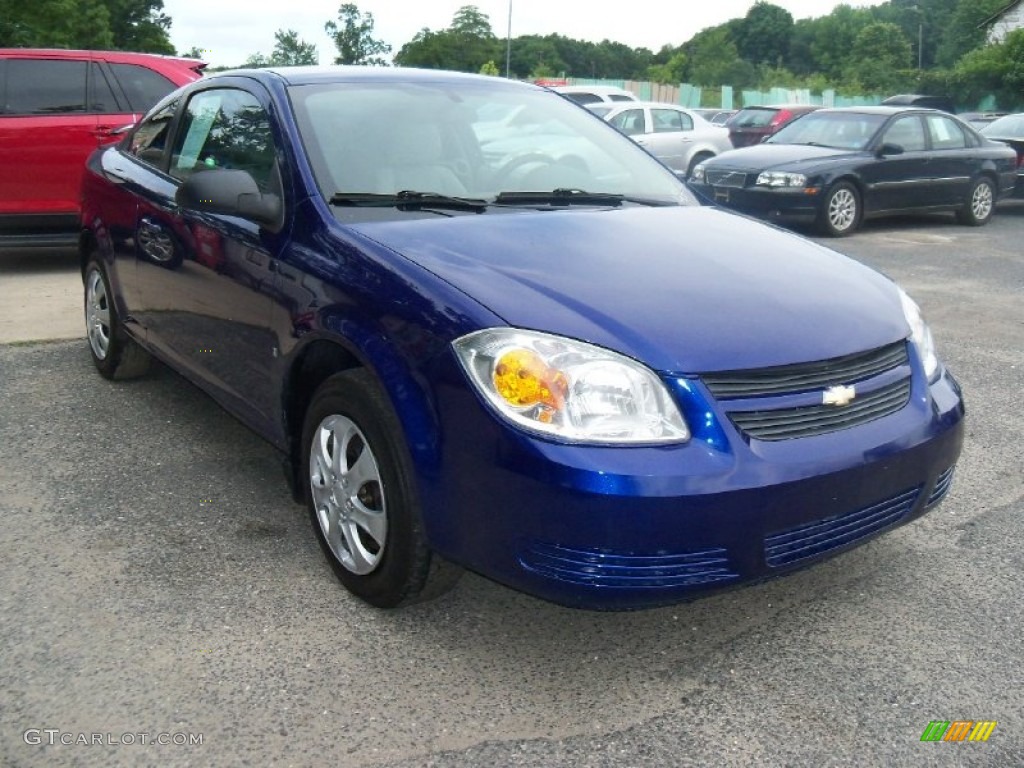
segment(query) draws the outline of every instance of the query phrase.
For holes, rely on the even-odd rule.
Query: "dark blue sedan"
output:
[[[1017,153],[1000,143],[987,138],[953,116],[933,109],[882,106],[817,110],[794,121],[760,145],[725,152],[695,167],[688,183],[699,194],[727,208],[770,220],[815,224],[822,234],[839,237],[853,233],[866,218],[914,212],[954,212],[961,223],[974,226],[986,225],[995,211],[995,203],[1012,192],[1016,179]]]
[[[791,571],[847,549],[933,509],[949,489],[962,441],[964,409],[958,385],[939,360],[919,308],[900,288],[872,270],[809,241],[700,204],[671,172],[599,118],[542,88],[489,77],[385,68],[299,68],[221,73],[179,90],[158,104],[120,144],[93,154],[84,181],[81,251],[89,348],[98,371],[110,380],[142,375],[153,356],[181,373],[280,450],[296,500],[304,502],[328,562],[351,593],[385,608],[437,594],[465,567],[537,596],[572,606],[617,609],[656,605]]]

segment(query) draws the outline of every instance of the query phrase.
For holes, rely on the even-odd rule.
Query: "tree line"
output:
[[[741,89],[780,86],[821,91],[830,87],[842,94],[885,93],[908,91],[941,93],[967,104],[993,93],[1004,108],[1024,107],[1024,30],[1013,33],[1001,44],[987,45],[985,21],[1007,6],[1006,0],[889,0],[863,9],[840,4],[825,16],[796,20],[783,8],[765,0],[757,0],[745,15],[702,30],[680,45],[663,45],[657,52],[608,40],[594,43],[557,34],[516,36],[510,42],[495,34],[488,16],[472,5],[462,6],[443,30],[422,29],[392,56],[395,65],[502,74],[523,79],[563,76],[639,80],[713,87],[725,84]],[[168,34],[172,22],[158,0],[0,0],[0,47],[28,46],[106,49],[174,53]],[[346,2],[324,26],[335,47],[334,63],[387,65],[392,47],[375,37],[374,16]],[[253,53],[241,66],[277,66],[319,63],[317,47],[300,39],[295,30],[277,30],[271,54]],[[201,58],[201,47],[180,53]]]

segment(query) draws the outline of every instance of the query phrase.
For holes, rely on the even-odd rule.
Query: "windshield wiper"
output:
[[[624,202],[629,202],[654,206],[671,204],[666,202],[641,198],[636,198],[617,193],[591,192],[574,188],[557,188],[550,191],[512,191],[499,193],[492,202],[499,205],[529,205],[538,204],[558,206],[581,205],[619,206]]]
[[[330,199],[330,203],[337,206],[376,207],[395,207],[401,209],[410,209],[437,208],[459,210],[481,211],[487,208],[488,202],[481,199],[456,197],[430,192],[404,190],[393,194],[354,192],[337,192]]]

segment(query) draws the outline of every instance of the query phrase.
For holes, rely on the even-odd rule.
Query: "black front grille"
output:
[[[906,378],[864,395],[859,395],[845,406],[819,405],[791,408],[749,411],[731,411],[729,417],[740,431],[752,438],[771,441],[813,436],[849,428],[889,415],[903,408],[909,400],[910,390],[910,379]]]
[[[722,171],[710,170],[706,172],[706,180],[709,185],[730,188],[741,188],[745,186],[746,178],[746,174],[739,171]]]
[[[750,370],[722,372],[703,375],[702,380],[714,396],[719,399],[757,397],[765,395],[801,392],[838,385],[849,385],[908,363],[907,342],[901,341],[874,350],[816,362]]]

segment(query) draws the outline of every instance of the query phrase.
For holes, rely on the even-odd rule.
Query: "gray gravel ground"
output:
[[[0,706],[0,766],[473,766],[1024,766],[1024,483],[1020,448],[1024,440],[1024,204],[1014,203],[983,229],[961,228],[940,217],[871,224],[853,238],[829,244],[898,278],[926,309],[945,359],[966,389],[969,415],[966,445],[952,492],[940,510],[852,552],[787,578],[674,607],[629,614],[600,614],[562,609],[467,574],[453,592],[435,602],[392,613],[367,608],[338,587],[317,548],[303,509],[289,501],[275,453],[178,376],[161,367],[141,381],[111,384],[94,373],[83,341],[0,347]],[[998,720],[988,743],[921,743],[920,736],[930,720]],[[26,729],[48,729],[134,744],[47,745],[26,743]],[[202,745],[140,745],[160,733],[202,735]]]

